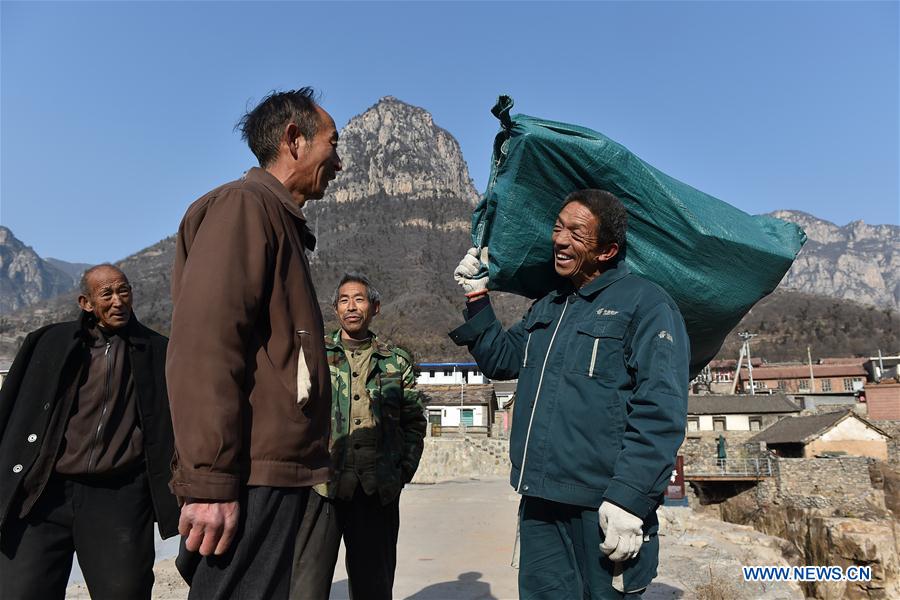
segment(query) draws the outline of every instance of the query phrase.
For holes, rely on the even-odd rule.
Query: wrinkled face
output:
[[[94,270],[88,277],[87,281],[90,291],[89,296],[81,295],[78,300],[80,307],[87,312],[91,312],[96,318],[99,325],[105,329],[114,330],[125,326],[131,318],[132,312],[132,289],[126,277],[122,272],[114,268],[104,267]]]
[[[294,167],[295,173],[299,176],[300,184],[298,191],[307,199],[319,199],[323,197],[328,185],[335,177],[337,172],[341,170],[342,166],[337,150],[338,136],[334,121],[328,113],[322,109],[317,107],[320,120],[318,130],[314,138],[308,141],[301,137],[297,140],[298,146],[298,154]]]
[[[601,272],[598,257],[600,253],[597,236],[598,219],[587,207],[578,202],[571,202],[562,209],[554,226],[552,236],[555,270],[559,275],[568,279],[578,288],[596,277]]]
[[[366,286],[358,282],[346,282],[339,288],[335,310],[345,337],[363,339],[369,336],[369,327],[374,316],[378,314],[381,306],[377,303],[371,303],[368,298],[368,292]]]

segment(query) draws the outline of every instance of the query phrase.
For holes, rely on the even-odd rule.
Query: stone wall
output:
[[[888,449],[888,462],[895,466],[900,466],[900,421],[886,420],[870,420],[871,423],[892,437],[887,441]]]
[[[678,453],[684,457],[685,470],[687,473],[713,471],[716,467],[718,438],[720,434],[725,436],[727,458],[732,459],[755,457],[759,455],[758,444],[747,444],[747,440],[759,432],[741,431],[729,431],[727,432],[694,432],[688,433]]]
[[[425,444],[419,467],[411,483],[434,483],[456,479],[505,476],[509,477],[510,465],[508,457],[508,440],[483,437],[429,437],[424,440]]]
[[[872,459],[857,457],[836,458],[800,459],[780,458],[775,463],[777,470],[774,482],[777,502],[800,508],[812,508],[829,510],[831,516],[858,517],[885,512],[884,492],[873,486],[870,474]],[[764,486],[764,491],[770,495],[773,491],[771,486]]]

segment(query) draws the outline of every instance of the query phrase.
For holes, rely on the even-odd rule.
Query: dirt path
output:
[[[394,589],[396,598],[415,600],[504,600],[517,598],[517,571],[509,566],[513,548],[518,499],[504,479],[450,482],[433,485],[408,486],[401,499],[401,527],[398,551],[398,566]],[[799,590],[785,584],[762,586],[740,582],[740,564],[778,564],[780,541],[748,529],[700,516],[685,509],[663,509],[660,574],[644,595],[645,600],[681,598],[704,598],[705,589],[731,590],[734,594],[723,598],[772,600],[803,597]],[[187,596],[187,588],[178,575],[170,558],[157,564],[153,600],[184,600]],[[348,598],[346,573],[340,557],[330,598],[343,600]],[[69,587],[68,599],[89,598],[83,585]]]

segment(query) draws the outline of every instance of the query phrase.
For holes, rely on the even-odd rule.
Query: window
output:
[[[844,378],[843,381],[843,389],[846,391],[852,391],[853,389],[852,378]]]
[[[762,417],[749,417],[749,423],[750,431],[760,431],[762,428]]]
[[[443,373],[444,376],[448,377],[452,376],[452,370],[444,370]]]
[[[699,431],[699,418],[687,418],[687,432],[695,432]]]
[[[726,419],[723,417],[713,417],[713,427],[714,431],[726,431]]]
[[[435,371],[429,371],[428,374],[429,377],[431,378],[435,377],[436,374]]]
[[[428,419],[429,423],[440,425],[441,421],[442,415],[440,410],[429,410],[428,415]]]
[[[781,391],[786,391],[787,389],[787,382],[784,380],[779,380],[777,385],[777,389]]]
[[[811,391],[810,388],[810,383],[808,379],[801,379],[798,383],[798,387],[799,391],[804,392]]]
[[[832,391],[832,383],[831,379],[826,378],[821,380],[821,390],[824,392],[828,392]]]

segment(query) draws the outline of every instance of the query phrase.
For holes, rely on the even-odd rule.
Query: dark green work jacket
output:
[[[648,534],[656,529],[655,510],[660,503],[685,431],[688,382],[689,342],[681,314],[670,296],[658,286],[634,274],[621,260],[618,267],[607,271],[577,291],[562,288],[535,302],[522,320],[505,332],[490,307],[481,310],[449,335],[458,345],[466,344],[482,371],[492,379],[518,379],[514,416],[510,441],[511,483],[520,494],[596,509],[606,499],[644,519]]]

